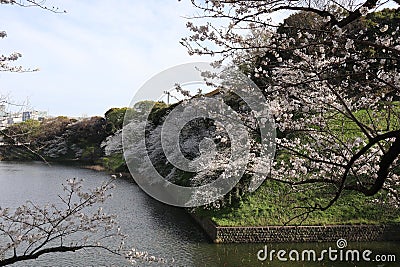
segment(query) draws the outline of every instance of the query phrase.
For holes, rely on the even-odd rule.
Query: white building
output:
[[[16,123],[20,123],[31,119],[32,120],[36,120],[41,121],[48,117],[47,112],[43,111],[38,111],[34,110],[30,111],[12,112],[6,112],[5,106],[4,105],[0,105],[0,129],[3,129],[8,126]]]

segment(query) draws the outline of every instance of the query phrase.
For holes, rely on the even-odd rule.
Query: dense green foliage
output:
[[[114,154],[107,156],[102,157],[100,161],[101,165],[107,168],[105,169],[114,173],[126,172],[130,171],[127,168],[123,154],[119,153],[118,154]]]
[[[123,108],[112,108],[108,110],[105,114],[106,123],[106,127],[107,133],[112,134],[121,129],[122,129],[123,125],[124,117],[127,110],[126,106]]]

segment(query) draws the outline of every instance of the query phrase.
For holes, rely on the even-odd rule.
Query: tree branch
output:
[[[121,255],[121,254],[103,246],[91,245],[84,245],[80,246],[60,246],[48,248],[43,249],[34,253],[26,255],[16,256],[2,260],[0,260],[0,266],[4,266],[16,263],[17,262],[36,259],[41,256],[45,254],[53,253],[58,252],[75,252],[82,249],[89,248],[99,248],[107,251],[117,255]]]

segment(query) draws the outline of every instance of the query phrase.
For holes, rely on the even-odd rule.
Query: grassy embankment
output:
[[[387,203],[387,196],[385,192],[381,192],[372,197],[366,197],[362,194],[352,191],[344,191],[338,201],[326,211],[318,211],[299,217],[295,217],[304,212],[303,207],[317,203],[324,205],[332,198],[332,188],[315,185],[311,190],[309,186],[297,187],[295,191],[291,186],[267,179],[257,191],[247,195],[240,200],[235,207],[227,207],[217,210],[197,209],[196,214],[201,217],[209,217],[217,224],[221,226],[258,226],[292,224],[315,225],[352,224],[373,224],[400,223],[400,209]],[[367,125],[372,125],[373,121],[376,128],[383,131],[400,129],[399,118],[394,113],[390,120],[386,120],[388,114],[384,111],[372,115],[366,110],[362,110],[355,113],[356,117]],[[353,140],[362,135],[354,123],[342,116],[337,116],[332,122],[332,126],[346,130],[341,137],[345,140]],[[400,111],[400,104],[396,103],[393,111],[398,115]],[[286,156],[281,154],[277,156]]]

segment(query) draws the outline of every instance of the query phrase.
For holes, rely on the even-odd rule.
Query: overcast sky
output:
[[[37,8],[22,8],[15,6],[2,5],[0,9],[1,29],[7,32],[7,38],[0,40],[0,54],[9,54],[15,51],[20,52],[24,56],[17,62],[25,67],[40,68],[39,72],[18,74],[12,73],[0,73],[0,95],[9,94],[13,101],[20,103],[28,99],[31,106],[38,110],[48,111],[52,115],[82,116],[103,115],[108,108],[127,106],[138,88],[147,80],[162,70],[179,64],[208,59],[188,56],[185,48],[179,44],[180,38],[188,34],[184,17],[196,13],[187,1],[179,2],[175,0],[87,0],[49,1],[45,3],[67,10],[67,14],[56,14]]]

